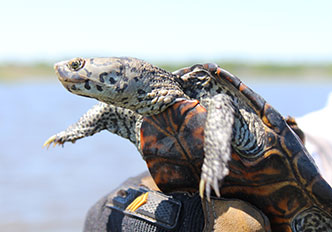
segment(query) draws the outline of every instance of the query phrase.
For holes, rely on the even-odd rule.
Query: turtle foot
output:
[[[204,197],[204,191],[206,194],[207,199],[210,203],[211,189],[211,188],[214,190],[218,198],[219,197],[220,197],[219,185],[218,182],[219,182],[217,177],[213,178],[205,177],[207,176],[202,174],[202,177],[200,181],[199,190],[200,197],[203,199]]]
[[[58,145],[63,145],[65,141],[62,140],[59,136],[55,135],[51,136],[48,140],[46,140],[42,147],[46,147],[48,149],[53,142],[53,147],[56,147]],[[74,143],[75,141],[76,140],[71,141]]]
[[[56,141],[56,136],[54,135],[52,136],[47,140],[45,142],[43,145],[43,147],[46,147],[48,149],[53,142],[53,146],[56,146],[57,142]]]

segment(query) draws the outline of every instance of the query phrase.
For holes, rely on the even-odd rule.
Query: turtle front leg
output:
[[[88,111],[80,118],[78,122],[70,126],[65,130],[52,136],[44,143],[43,147],[49,147],[53,143],[55,147],[57,144],[61,145],[68,141],[73,143],[77,140],[85,137],[94,135],[94,134],[106,129],[110,132],[118,135],[124,138],[129,140],[136,145],[137,138],[137,128],[142,116],[138,114],[131,110],[104,103],[99,103],[92,108]]]
[[[65,130],[58,133],[52,136],[44,143],[43,147],[49,147],[53,143],[54,146],[58,145],[62,145],[66,142],[70,142],[74,143],[77,140],[85,137],[90,136],[105,129],[105,125],[104,121],[106,120],[105,116],[109,113],[111,106],[104,103],[99,103],[94,106],[88,111],[74,124],[70,126]]]
[[[205,156],[202,168],[202,171],[199,189],[201,198],[204,198],[204,190],[206,193],[207,199],[210,200],[211,188],[212,187],[217,195],[220,196],[219,187],[219,181],[223,179],[228,174],[229,170],[227,164],[230,159],[231,153],[231,144],[233,131],[234,117],[234,110],[232,98],[225,94],[218,94],[209,100],[208,112],[204,132],[204,150]]]

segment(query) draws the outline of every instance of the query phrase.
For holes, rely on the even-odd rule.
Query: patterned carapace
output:
[[[143,157],[147,164],[151,174],[160,189],[164,192],[182,191],[191,192],[197,192],[199,182],[201,173],[201,169],[204,155],[203,147],[204,139],[204,122],[206,118],[206,109],[200,105],[197,100],[183,100],[176,103],[158,115],[149,116],[144,119],[141,128],[141,148]]]
[[[236,77],[214,64],[196,65],[171,73],[140,60],[132,58],[106,58],[84,59],[79,58],[66,62],[58,63],[55,67],[59,79],[68,90],[76,94],[95,98],[103,102],[83,116],[78,123],[49,139],[45,144],[55,143],[61,144],[91,135],[103,129],[107,129],[134,142],[146,161],[151,173],[159,187],[165,192],[176,191],[186,191],[193,192],[205,189],[208,198],[211,186],[217,194],[226,197],[237,198],[250,202],[264,212],[270,220],[273,231],[303,231],[308,228],[314,231],[325,231],[332,230],[332,189],[320,175],[313,161],[300,140],[281,115],[261,97],[246,86]]]

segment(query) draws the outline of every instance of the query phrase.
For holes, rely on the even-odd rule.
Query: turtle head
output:
[[[174,79],[173,74],[161,69],[141,60],[133,58],[123,58],[113,57],[111,58],[91,58],[89,59],[77,58],[67,61],[60,62],[54,65],[57,76],[66,89],[71,92],[78,95],[94,98],[100,101],[117,106],[130,109],[144,115],[149,115],[156,114],[164,110],[178,98],[182,98],[184,94],[179,85]]]

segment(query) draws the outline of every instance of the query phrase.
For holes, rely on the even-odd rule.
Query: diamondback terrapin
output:
[[[280,114],[236,77],[214,64],[197,65],[177,71],[173,74],[142,61],[132,58],[104,58],[84,59],[78,58],[56,64],[55,69],[62,84],[72,93],[97,99],[105,103],[98,105],[81,118],[79,122],[66,130],[50,138],[45,144],[56,143],[60,144],[93,134],[103,129],[107,129],[134,142],[147,162],[150,171],[159,188],[164,192],[179,191],[197,191],[199,186],[201,194],[206,190],[206,194],[209,199],[211,186],[217,194],[226,197],[238,198],[250,202],[264,212],[270,220],[272,229],[278,231],[294,231],[332,229],[332,189],[320,175],[313,161],[301,142]]]

